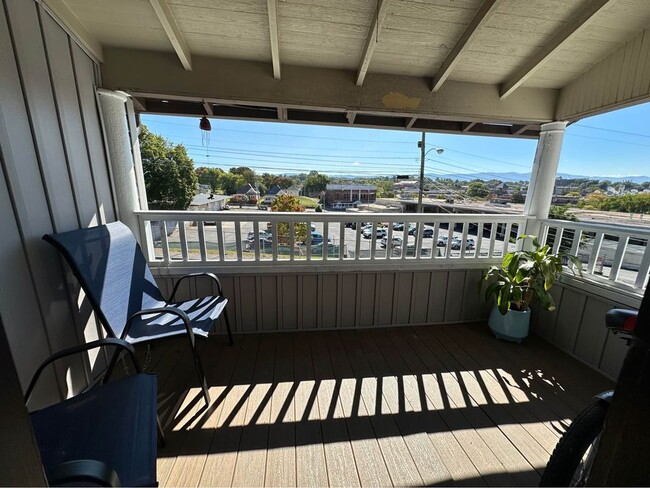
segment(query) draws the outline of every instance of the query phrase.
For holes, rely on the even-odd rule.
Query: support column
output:
[[[564,134],[568,122],[553,122],[542,125],[535,156],[524,209],[524,213],[528,218],[526,229],[527,234],[539,235],[540,225],[539,220],[548,218],[557,172]]]
[[[140,204],[137,181],[132,149],[132,142],[129,130],[126,102],[128,97],[124,94],[104,89],[97,90],[101,111],[102,120],[106,136],[106,140],[111,163],[113,182],[115,188],[120,220],[129,227],[141,244],[141,234],[137,217],[133,212],[141,209]]]

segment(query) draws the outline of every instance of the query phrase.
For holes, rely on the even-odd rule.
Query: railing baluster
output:
[[[306,224],[306,236],[305,240],[306,246],[306,259],[307,261],[311,261],[311,249],[312,245],[311,230],[311,221],[307,221]],[[326,248],[325,243],[326,242],[322,242],[324,250]]]
[[[480,257],[480,253],[482,244],[484,225],[483,223],[477,223],[477,235],[474,258],[478,259]]]
[[[294,257],[295,251],[295,229],[294,222],[290,222],[288,223],[289,229],[289,257],[290,261],[294,261],[295,255]]]
[[[424,228],[424,224],[423,222],[419,222],[417,223],[416,234],[416,241],[415,258],[417,259],[421,259],[422,244],[423,238]]]
[[[574,256],[576,256],[578,252],[582,233],[583,232],[579,229],[573,229],[574,233],[573,235],[573,239],[569,253]]]
[[[540,231],[540,236],[538,236],[538,241],[540,245],[544,245],[547,243],[548,235],[550,227],[550,224],[546,223],[544,223],[541,228]]]
[[[360,251],[361,239],[361,222],[356,222],[355,229],[356,234],[355,237],[355,253],[354,260],[357,261],[359,260]]]
[[[271,224],[272,240],[272,261],[275,261],[274,262],[278,260],[278,238],[279,240],[277,222],[273,221]]]
[[[604,235],[602,232],[597,232],[595,235],[587,267],[587,274],[593,274]]]
[[[440,222],[436,222],[434,225],[434,231],[432,243],[431,254],[430,259],[435,259],[437,254],[438,254],[438,248],[437,244],[439,236]]]
[[[454,232],[455,223],[450,221],[448,225],[448,229],[447,242],[446,248],[445,259],[451,259],[451,250]]]
[[[206,262],[207,260],[206,244],[205,235],[205,230],[204,221],[200,220],[197,224],[199,243],[200,254],[201,262]]]
[[[552,254],[557,254],[559,250],[562,237],[563,237],[564,230],[564,226],[560,226],[556,227],[556,232],[554,242],[552,248]]]
[[[370,255],[369,259],[372,261],[376,260],[375,259],[376,249],[376,238],[378,226],[377,223],[373,222],[372,225],[372,233],[370,247]]]
[[[343,221],[342,220],[339,224],[339,261],[343,261],[344,257],[345,244],[346,238],[346,230],[345,225]]]
[[[328,260],[329,248],[329,224],[327,221],[323,222],[323,243],[322,260],[326,261]]]
[[[402,259],[406,259],[407,255],[408,245],[408,231],[411,223],[405,220],[403,223],[403,231],[402,235],[403,237],[401,249],[401,254],[400,258]]]
[[[222,222],[218,221],[216,224],[216,229],[218,248],[219,255],[219,259],[222,263],[225,259],[225,253],[224,238],[223,227]]]
[[[488,254],[488,258],[491,259],[493,258],[494,250],[494,248],[498,231],[498,222],[491,222],[490,228],[489,247]]]
[[[241,223],[238,221],[236,221],[234,226],[235,230],[235,237],[236,249],[237,261],[242,261],[243,256],[242,255],[242,250],[241,227]]]
[[[621,266],[629,239],[629,236],[625,235],[619,235],[616,249],[614,259],[611,266],[609,278],[610,281],[616,281],[618,277]]]
[[[460,258],[462,259],[465,258],[466,252],[467,243],[468,231],[468,223],[463,223],[463,228],[461,242]]]
[[[160,219],[159,223],[160,229],[161,245],[163,256],[163,261],[166,263],[170,263],[170,256],[168,242],[166,227],[166,221]]]
[[[387,239],[386,246],[386,252],[385,259],[391,259],[393,248],[392,242],[393,236],[393,228],[394,222],[395,221],[391,220],[388,225],[388,229],[386,239]]]
[[[188,261],[188,248],[186,235],[186,231],[185,227],[186,223],[185,221],[178,221],[179,235],[181,250],[182,259],[184,262]]]
[[[643,288],[646,279],[650,270],[650,237],[646,242],[645,250],[641,261],[634,286],[639,289]]]
[[[260,253],[261,241],[260,243],[259,224],[258,220],[253,222],[254,244],[254,251],[255,261],[260,261],[261,258]],[[264,241],[264,246],[265,248],[266,244]]]

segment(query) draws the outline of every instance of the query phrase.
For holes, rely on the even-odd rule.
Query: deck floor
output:
[[[161,486],[388,486],[448,484],[469,485],[535,485],[562,431],[593,394],[613,386],[610,381],[534,336],[521,345],[500,342],[490,337],[485,324],[247,335],[235,336],[236,344],[228,347],[223,336],[211,337],[199,345],[213,402],[206,409],[199,390],[186,338],[152,345],[149,368],[159,373],[159,411],[167,434],[166,445],[158,450],[158,478]]]

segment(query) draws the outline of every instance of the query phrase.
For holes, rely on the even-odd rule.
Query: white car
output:
[[[387,231],[386,229],[382,227],[378,227],[376,230],[376,238],[380,239],[381,238],[387,235]],[[371,239],[372,237],[372,226],[362,231],[362,236],[366,239]]]
[[[400,237],[392,237],[391,247],[401,247],[403,242],[402,238]],[[387,246],[387,236],[383,236],[380,242],[380,246],[385,249]]]

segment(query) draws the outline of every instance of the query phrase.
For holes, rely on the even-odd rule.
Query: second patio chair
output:
[[[144,255],[131,230],[121,222],[115,222],[105,225],[43,236],[44,240],[52,244],[65,258],[79,282],[109,337],[118,337],[132,344],[144,343],[174,336],[187,335],[194,363],[206,403],[210,403],[207,383],[201,361],[197,352],[196,337],[207,338],[218,318],[223,315],[231,346],[233,339],[226,308],[228,300],[223,296],[221,283],[213,273],[195,273],[181,277],[175,284],[169,300],[165,300],[154,279]],[[215,282],[218,295],[177,302],[175,296],[180,284],[185,278],[206,276]],[[114,365],[115,357],[108,369]]]

